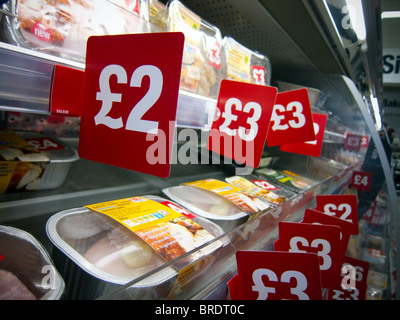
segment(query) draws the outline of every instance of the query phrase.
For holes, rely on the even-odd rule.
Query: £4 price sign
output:
[[[208,142],[208,149],[214,152],[254,168],[258,167],[265,144],[268,126],[276,96],[277,89],[272,87],[233,81],[224,79],[221,84],[217,104],[220,117],[213,122]]]
[[[297,143],[308,141],[314,141],[316,138],[315,134],[312,114],[307,89],[301,89],[283,92],[278,93],[271,118],[271,122],[268,133],[267,142],[267,146],[274,146]]]
[[[174,128],[175,123],[184,38],[183,33],[160,33],[101,36],[90,37],[87,44],[85,79],[85,103],[82,111],[79,148],[79,155],[83,158],[116,166],[123,168],[151,174],[162,177],[168,177],[170,171]],[[157,151],[161,154],[160,160],[155,159],[155,152],[149,152],[157,141],[162,148]]]
[[[352,177],[351,180],[351,187],[354,189],[369,192],[371,187],[371,185],[372,173],[370,172],[357,171],[353,171]]]
[[[241,298],[251,300],[281,300],[285,299],[294,300],[322,300],[322,294],[318,256],[313,253],[276,252],[260,251],[239,251],[236,253],[238,272],[238,277],[236,281],[240,281],[240,285],[236,286],[242,290]]]

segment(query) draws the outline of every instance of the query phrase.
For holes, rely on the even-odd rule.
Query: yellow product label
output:
[[[230,47],[227,50],[227,77],[238,81],[251,82],[250,73],[250,57],[245,53],[236,48]]]
[[[188,10],[182,6],[175,6],[170,9],[169,15],[170,27],[170,31],[175,32],[179,31],[185,34],[185,42],[187,41],[191,43],[196,46],[198,46],[200,42],[201,33],[199,32],[201,24],[201,18],[192,12]]]
[[[238,188],[222,181],[214,179],[203,179],[205,180],[200,180],[192,182],[185,183],[183,184],[197,187],[211,191],[212,191],[221,195],[226,195],[242,191]]]
[[[14,162],[8,161],[0,161],[0,194],[5,193],[9,185],[15,169],[18,163],[17,161],[12,161]]]

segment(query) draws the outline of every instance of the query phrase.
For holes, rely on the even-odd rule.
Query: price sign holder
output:
[[[316,157],[320,156],[322,147],[325,128],[327,119],[327,115],[313,113],[313,122],[316,139],[312,141],[306,141],[301,143],[289,144],[285,144],[280,146],[280,150],[285,152],[289,152],[299,154]]]
[[[239,251],[236,253],[238,272],[238,277],[234,281],[240,281],[236,286],[242,289],[242,299],[253,300],[280,300],[284,299],[295,300],[322,300],[322,294],[318,256],[313,253],[279,252],[261,251]]]
[[[366,300],[367,283],[367,279],[369,267],[369,263],[365,261],[349,257],[346,256],[343,263],[342,268],[342,277],[341,284],[335,288],[329,289],[327,294],[328,300]]]
[[[184,38],[183,33],[177,32],[163,33],[133,34],[106,36],[93,36],[88,39],[86,59],[85,82],[85,96],[81,119],[80,138],[78,152],[80,157],[87,159],[131,170],[147,173],[164,178],[169,176],[171,164],[172,150],[181,68]]]
[[[358,228],[358,216],[357,195],[317,195],[316,198],[316,205],[315,210],[322,212],[325,214],[337,217],[348,223],[351,227],[351,235],[357,235],[359,231]]]
[[[59,115],[71,117],[79,117],[82,112],[84,97],[85,73],[84,71],[60,65],[55,65],[53,71],[50,92],[49,104],[50,114],[55,115]]]
[[[258,167],[264,148],[270,120],[277,92],[275,87],[245,83],[224,79],[221,83],[217,104],[217,112],[221,115],[213,122],[207,146],[209,150],[238,162],[254,168]]]
[[[353,171],[352,177],[351,180],[351,186],[353,189],[362,191],[369,192],[371,188],[372,174],[371,172],[357,171]]]
[[[271,118],[271,122],[269,127],[267,141],[267,145],[271,147],[281,145],[299,143],[307,141],[312,141],[316,139],[314,131],[313,119],[307,88],[282,92],[278,93],[276,99]]]
[[[335,288],[340,282],[340,269],[342,261],[340,237],[340,230],[339,226],[289,222],[279,222],[279,239],[274,245],[274,250],[289,252],[300,252],[315,253],[319,256],[321,276],[322,288]]]

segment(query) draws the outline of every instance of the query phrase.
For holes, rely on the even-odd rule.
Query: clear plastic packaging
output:
[[[62,273],[68,280],[77,272],[82,275],[78,284],[74,279],[69,283],[68,297],[88,299],[100,297],[149,272],[164,265],[167,261],[143,239],[120,223],[104,214],[82,207],[59,212],[49,219],[46,226],[47,235],[57,249],[55,262],[64,266]],[[132,298],[138,295],[149,295],[149,298],[157,298],[157,294],[164,295],[172,288],[181,266],[170,265],[136,283],[127,290]],[[223,234],[222,229],[206,219],[196,217],[190,220],[195,222],[215,237]],[[182,238],[188,239],[190,224],[180,225],[179,231],[183,231]],[[218,249],[214,244],[202,249],[202,253],[211,253]],[[142,196],[157,203],[167,199],[154,196]],[[199,232],[204,229],[197,229],[193,236],[193,241],[202,236]],[[171,254],[176,254],[172,251],[176,247],[170,246]],[[185,261],[190,263],[191,259]],[[219,242],[219,247],[223,244]],[[66,263],[68,259],[71,263]]]
[[[223,39],[222,52],[222,77],[225,79],[249,83],[264,85],[269,85],[271,80],[271,65],[269,59],[260,53],[253,51],[241,44],[233,38],[225,36]]]
[[[64,292],[65,284],[58,272],[44,247],[30,234],[22,230],[13,227],[5,226],[0,226],[0,300],[56,300],[61,298]]]
[[[58,0],[52,1],[40,0],[36,1],[22,0],[11,0],[2,7],[10,14],[4,16],[3,36],[9,43],[80,62],[84,62],[86,53],[86,43],[89,36],[94,35],[125,34],[149,32],[149,23],[137,15],[105,0]]]

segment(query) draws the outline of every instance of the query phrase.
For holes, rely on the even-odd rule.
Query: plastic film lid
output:
[[[246,47],[231,37],[225,36],[222,43],[222,58],[224,73],[224,78],[229,79],[246,82],[269,85],[271,80],[271,65],[269,59],[265,56]]]
[[[62,211],[52,216],[47,222],[46,229],[49,238],[57,248],[84,270],[93,276],[107,282],[119,284],[125,284],[163,265],[166,261],[153,252],[144,241],[111,218],[82,207]],[[144,287],[153,286],[166,281],[178,273],[171,267],[167,267],[136,283],[133,287]],[[128,254],[135,251],[141,254],[139,261],[130,261]]]
[[[248,215],[234,204],[225,198],[213,192],[190,186],[181,185],[168,188],[162,190],[168,197],[180,204],[189,210],[208,219],[217,220],[237,220]]]
[[[60,298],[64,292],[65,284],[63,280],[54,266],[47,252],[39,241],[38,241],[30,234],[20,229],[8,226],[0,226],[0,253],[2,258],[0,261],[0,270],[5,271],[22,280],[23,284],[37,299],[44,300],[56,300]]]

